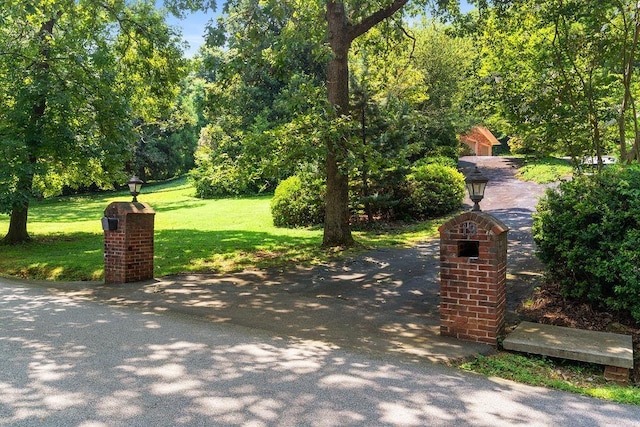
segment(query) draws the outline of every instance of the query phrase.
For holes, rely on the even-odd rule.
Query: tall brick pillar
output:
[[[464,340],[487,343],[495,346],[503,330],[506,307],[506,287],[507,241],[508,227],[493,216],[480,211],[461,214],[440,227],[441,278],[440,302],[441,334]]]
[[[154,223],[155,211],[146,203],[113,202],[105,209],[103,221],[104,236],[105,284],[125,283],[153,279],[154,235]]]

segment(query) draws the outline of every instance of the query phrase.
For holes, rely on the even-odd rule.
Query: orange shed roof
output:
[[[485,127],[481,126],[475,126],[466,134],[460,136],[461,142],[468,143],[475,143],[483,145],[488,146],[500,145],[500,143],[491,132],[490,130]]]

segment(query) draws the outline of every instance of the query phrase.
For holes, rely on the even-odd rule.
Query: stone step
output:
[[[503,342],[503,347],[508,350],[523,352],[605,365],[615,367],[633,369],[633,350],[632,337],[628,335],[576,329],[528,322],[522,322],[512,333],[507,336]]]

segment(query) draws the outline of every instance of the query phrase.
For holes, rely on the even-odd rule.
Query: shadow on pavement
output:
[[[456,361],[491,351],[491,347],[443,337],[439,335],[439,240],[430,240],[410,248],[372,250],[350,259],[312,267],[287,270],[252,270],[230,275],[176,275],[149,282],[112,286],[83,287],[75,292],[77,296],[137,307],[155,312],[179,312],[218,322],[230,323],[271,332],[275,334],[322,341],[339,347],[386,353],[393,352],[416,359],[435,361]],[[510,227],[508,254],[507,299],[507,324],[514,324],[518,321],[517,309],[530,295],[540,279],[541,265],[534,256],[535,248],[531,234],[532,214],[538,199],[546,187],[531,183],[520,182],[514,178],[517,160],[501,158],[461,158],[460,167],[468,169],[478,164],[491,180],[481,207]]]

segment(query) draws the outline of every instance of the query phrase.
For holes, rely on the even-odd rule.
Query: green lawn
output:
[[[322,228],[287,229],[274,227],[270,213],[270,196],[204,200],[193,197],[194,191],[185,178],[171,182],[143,187],[139,200],[150,204],[156,212],[155,223],[155,275],[160,276],[182,272],[232,271],[252,266],[262,267],[298,263],[311,264],[334,256],[337,252],[321,250]],[[103,276],[103,234],[100,220],[107,205],[115,201],[129,201],[132,197],[126,192],[113,192],[94,195],[55,198],[33,203],[30,208],[28,230],[34,241],[13,247],[0,246],[0,275],[26,278],[54,280],[101,280]],[[443,221],[434,221],[407,226],[387,233],[355,232],[356,240],[368,247],[402,245],[424,238],[437,236],[437,227]],[[0,234],[4,235],[8,228],[8,215],[0,215]]]
[[[605,381],[603,373],[604,369],[602,365],[591,364],[561,359],[553,359],[542,356],[526,355],[501,351],[492,356],[481,356],[460,366],[464,370],[472,371],[490,377],[498,377],[536,386],[542,386],[622,403],[640,405],[640,388],[632,386],[624,387]]]
[[[517,178],[524,181],[532,181],[541,184],[545,184],[557,181],[571,177],[573,173],[573,167],[569,161],[561,158],[547,157],[548,158],[536,159],[527,159],[525,165],[518,171]]]

